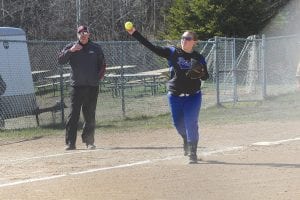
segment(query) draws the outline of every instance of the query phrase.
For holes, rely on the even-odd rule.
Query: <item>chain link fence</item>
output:
[[[296,74],[297,64],[299,60],[299,56],[297,52],[299,51],[298,36],[292,36],[268,38],[262,37],[252,36],[246,39],[238,38],[222,38],[216,37],[215,40],[216,49],[215,54],[215,65],[211,66],[213,78],[213,82],[216,88],[216,98],[217,104],[221,104],[225,102],[252,101],[262,100],[266,97],[288,93],[296,90]]]
[[[217,88],[217,105],[226,102],[248,101],[261,99],[262,95],[261,95],[263,86],[262,67],[262,43],[260,39],[256,39],[255,37],[246,39],[234,38],[221,38],[215,37],[216,46],[215,69],[213,73],[214,78],[214,82]]]
[[[246,39],[236,38],[223,38],[217,37],[207,41],[200,42],[196,49],[206,57],[210,78],[202,84],[203,96],[203,108],[227,102],[250,101],[261,100],[267,96],[287,93],[295,90],[295,77],[298,57],[295,53],[298,49],[296,36],[273,38],[258,38],[253,36]],[[69,83],[70,65],[58,65],[57,59],[59,52],[68,42],[64,41],[29,41],[1,40],[2,44],[0,57],[2,64],[0,71],[2,77],[7,83],[7,91],[0,97],[1,119],[1,128],[10,129],[43,126],[55,127],[63,125],[65,120],[69,113],[70,101],[69,97],[70,87]],[[135,41],[115,41],[111,42],[99,42],[104,52],[108,66],[106,75],[99,85],[100,89],[96,114],[96,119],[99,124],[109,121],[119,120],[124,118],[145,117],[155,116],[169,112],[166,93],[166,84],[169,78],[167,60],[159,57]],[[178,45],[179,41],[159,41],[155,44],[162,46]],[[9,43],[9,48],[4,47]]]

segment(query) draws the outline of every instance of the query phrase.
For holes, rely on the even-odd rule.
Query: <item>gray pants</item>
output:
[[[94,144],[95,122],[95,115],[98,95],[99,91],[99,87],[95,86],[75,86],[77,87],[72,87],[71,96],[70,95],[71,101],[71,108],[66,124],[66,144],[75,146],[76,142],[77,134],[78,123],[80,116],[80,112],[82,108],[82,110],[84,121],[82,136],[82,141],[87,144]]]

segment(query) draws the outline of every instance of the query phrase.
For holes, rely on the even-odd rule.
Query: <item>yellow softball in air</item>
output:
[[[129,21],[125,23],[125,28],[128,32],[129,31],[133,29],[133,23]]]

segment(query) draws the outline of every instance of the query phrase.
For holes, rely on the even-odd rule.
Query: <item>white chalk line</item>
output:
[[[282,140],[270,142],[257,142],[252,144],[252,146],[266,146],[277,145],[288,142],[300,140],[300,136],[299,138],[295,138],[291,139]]]
[[[148,160],[140,161],[132,163],[124,164],[115,166],[107,167],[92,169],[76,172],[67,173],[59,175],[50,176],[38,178],[34,178],[25,180],[17,181],[8,183],[0,184],[0,188],[11,186],[35,182],[39,181],[43,181],[48,180],[60,178],[68,176],[72,176],[77,175],[91,173],[96,172],[109,170],[121,168],[126,168],[141,165],[157,162],[159,161],[170,160],[181,157],[183,156],[175,156],[173,157],[169,157],[160,159]]]
[[[202,152],[201,155],[206,156],[214,154],[223,153],[231,151],[239,150],[245,148],[245,146],[238,146],[234,147],[228,147],[223,149],[211,151],[209,152]]]
[[[147,160],[130,163],[119,165],[109,167],[105,167],[92,169],[76,172],[67,173],[59,175],[56,175],[38,178],[34,178],[25,180],[17,181],[8,183],[0,184],[0,188],[9,187],[7,186],[12,186],[29,183],[48,180],[56,179],[64,177],[77,175],[90,173],[109,170],[115,169],[132,167],[141,165],[150,164],[156,162],[170,160],[181,158],[184,156],[169,156],[169,157],[150,160]],[[203,152],[200,154],[205,156],[215,154],[222,153],[230,151],[240,150],[248,147],[255,146],[269,146],[276,145],[288,142],[300,140],[300,138],[292,138],[294,139],[289,139],[270,142],[260,142],[252,143],[251,145],[245,146],[228,147],[223,149],[211,151],[209,152]],[[70,153],[65,153],[63,154],[59,154],[44,156],[37,157],[33,157],[34,159],[41,158],[45,158],[58,156],[72,154]],[[89,152],[87,151],[82,151],[78,152],[75,153],[78,153]]]

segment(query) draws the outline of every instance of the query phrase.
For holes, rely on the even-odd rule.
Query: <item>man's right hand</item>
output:
[[[81,50],[82,49],[82,45],[81,45],[77,43],[73,45],[70,49],[71,52],[75,52]]]

